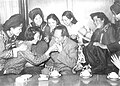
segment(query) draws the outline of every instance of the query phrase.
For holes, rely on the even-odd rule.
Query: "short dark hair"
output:
[[[20,14],[16,14],[12,15],[3,25],[4,30],[3,28],[4,31],[10,30],[11,27],[15,28],[21,25],[22,24],[23,26],[24,20],[24,19],[22,15]]]
[[[38,29],[41,27],[35,26],[32,27],[29,27],[26,32],[25,37],[26,40],[30,41],[34,39],[34,35],[38,32],[41,34],[39,35],[43,37],[42,34],[43,36],[42,30]]]
[[[57,25],[61,24],[59,19],[55,14],[51,14],[47,16],[47,22],[49,18],[50,19],[51,18],[57,22]]]
[[[74,25],[75,24],[78,22],[71,11],[65,11],[62,15],[62,17],[65,16],[69,19],[73,18],[73,20],[71,21]]]
[[[90,15],[93,21],[93,19],[96,15],[98,19],[99,18],[102,20],[104,20],[104,25],[109,24],[107,23],[111,23],[110,22],[107,16],[102,12],[97,12],[90,14]]]
[[[64,36],[69,37],[69,34],[67,28],[63,25],[62,24],[57,26],[54,28],[53,35],[55,31],[58,30],[62,30],[61,36],[62,34],[63,38]]]

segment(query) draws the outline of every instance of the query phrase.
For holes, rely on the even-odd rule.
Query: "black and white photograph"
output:
[[[0,86],[120,86],[120,0],[0,0]]]

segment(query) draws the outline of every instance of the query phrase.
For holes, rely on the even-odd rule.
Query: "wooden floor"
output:
[[[22,83],[24,82],[19,83],[15,82],[16,77],[18,77],[18,75],[6,75],[4,76],[0,76],[0,86],[120,86],[120,80],[114,81],[108,80],[106,77],[106,75],[95,75],[92,77],[88,79],[84,79],[82,78],[78,75],[71,75],[61,76],[60,78],[52,79],[54,78],[49,78],[49,80],[43,81],[38,80],[39,76],[40,75],[35,75],[26,82]]]

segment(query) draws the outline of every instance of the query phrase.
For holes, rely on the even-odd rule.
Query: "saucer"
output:
[[[120,77],[118,78],[112,78],[108,77],[106,78],[112,81],[116,81],[120,79]]]
[[[37,79],[40,80],[48,80],[49,76],[44,74],[40,74],[39,76],[41,76]]]
[[[116,74],[118,73],[112,72],[107,75],[107,79],[111,80],[112,81],[116,81],[120,79],[120,77]],[[113,75],[111,77],[111,74],[114,74],[114,76],[115,76],[117,77],[113,77]]]
[[[110,82],[111,86],[118,86],[118,83],[115,81],[107,80],[109,84]]]
[[[81,77],[85,79],[92,77],[92,74],[91,73],[87,74],[89,73],[87,72],[82,71],[80,74],[80,78]]]
[[[43,78],[39,77],[38,80],[48,80],[47,76],[46,78]]]

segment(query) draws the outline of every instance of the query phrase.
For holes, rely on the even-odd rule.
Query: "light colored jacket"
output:
[[[66,37],[65,41],[63,43],[62,51],[58,53],[56,53],[56,52],[51,54],[51,58],[55,61],[52,61],[55,63],[53,63],[57,70],[58,69],[60,71],[67,70],[71,70],[75,65],[77,61],[78,56],[77,55],[77,47],[78,47],[77,43]],[[54,38],[53,37],[50,43],[50,46],[52,46],[55,42]]]

